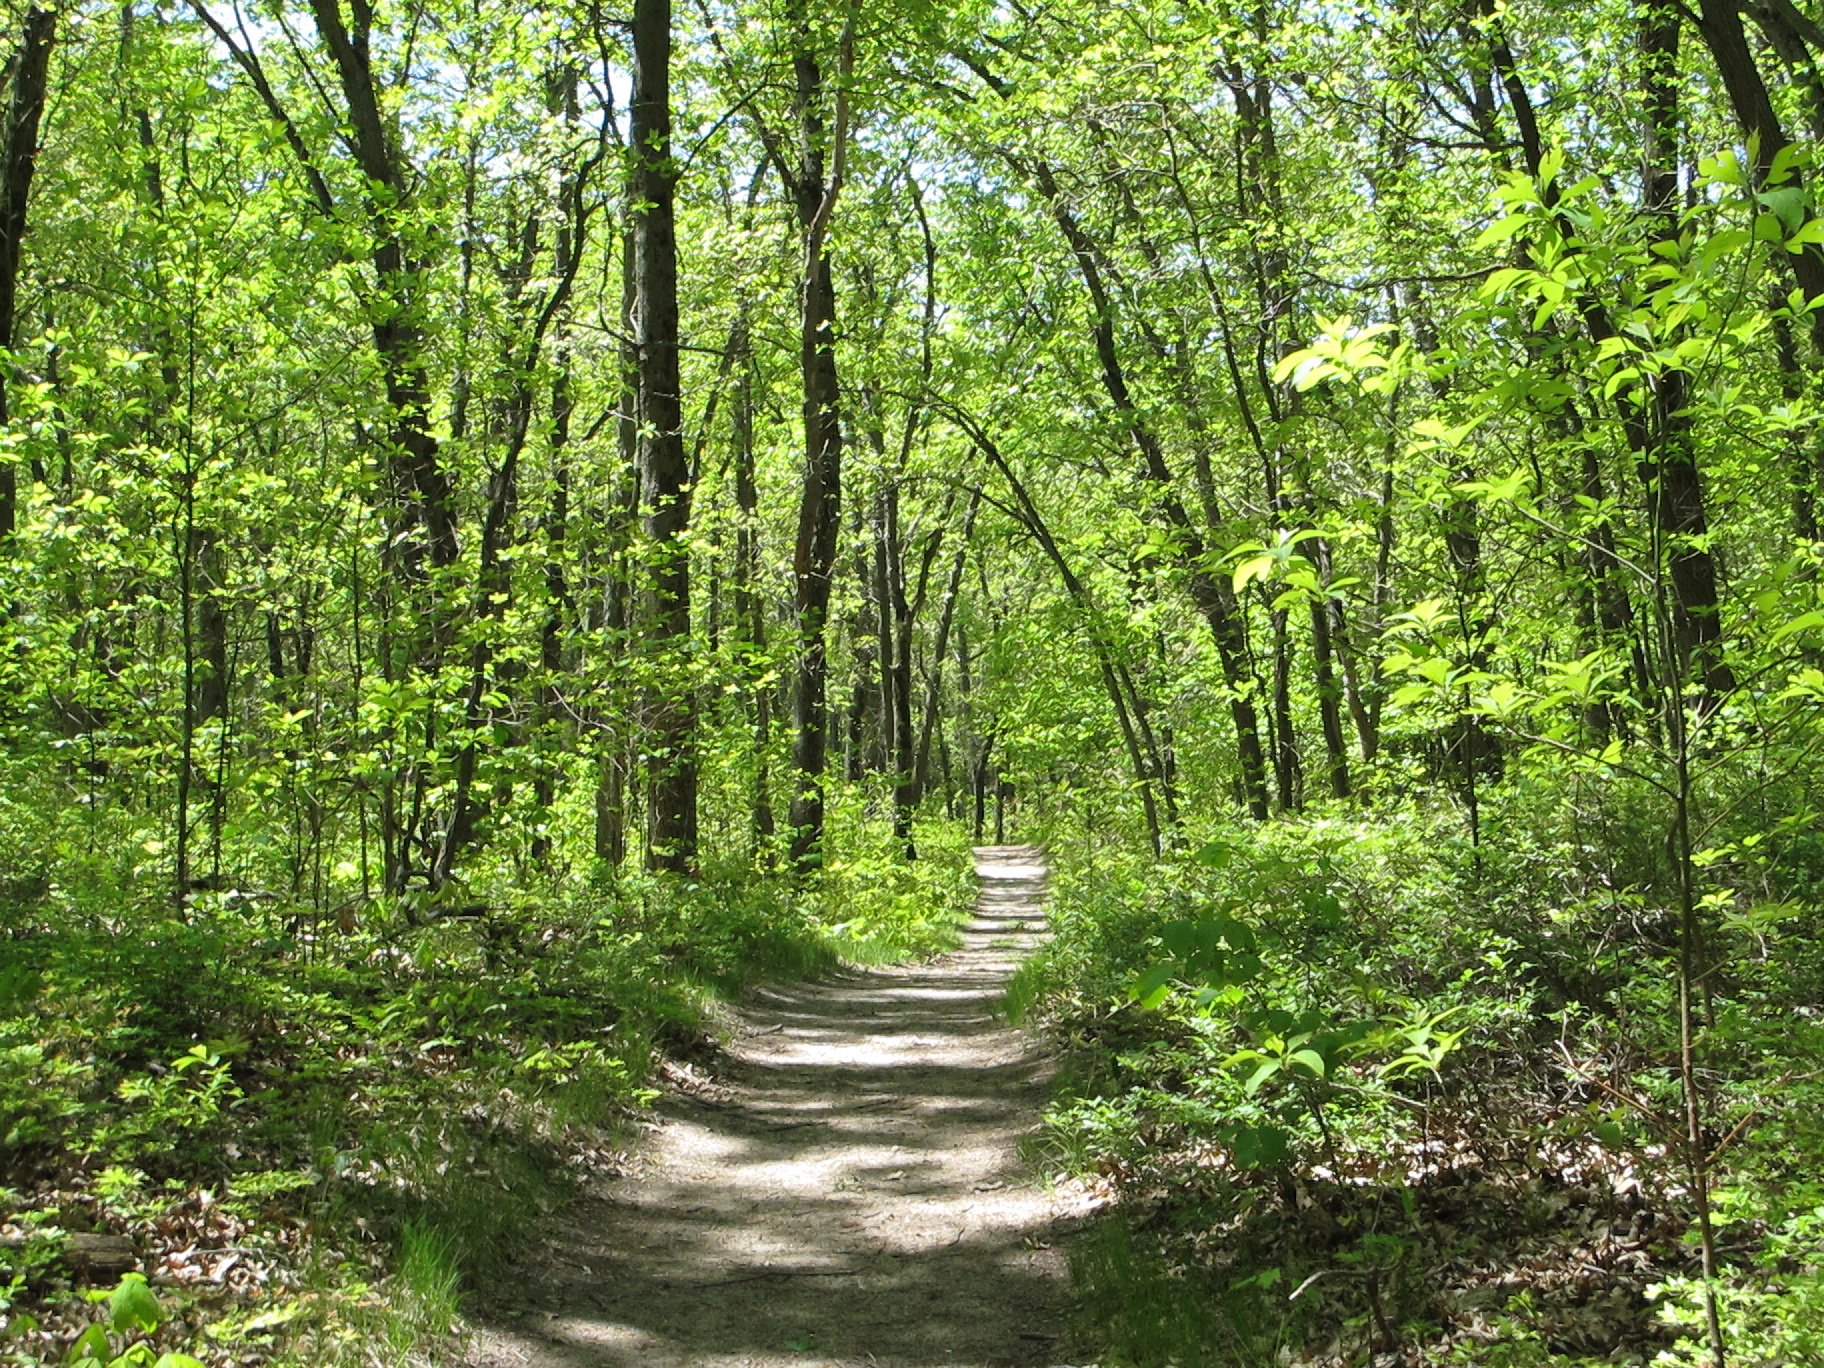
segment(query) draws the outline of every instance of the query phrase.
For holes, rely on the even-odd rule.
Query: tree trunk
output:
[[[1102,624],[1100,614],[1087,585],[1077,575],[1047,526],[1028,490],[987,434],[971,425],[970,436],[1005,479],[1017,502],[1020,519],[1056,568],[1068,595],[1084,617],[1085,628],[1128,754],[1154,854],[1161,855],[1164,849],[1163,831],[1155,786],[1160,778],[1160,759],[1150,732],[1136,724],[1143,705]],[[977,792],[977,840],[980,836],[980,788]]]
[[[928,791],[930,782],[930,758],[933,736],[937,729],[946,659],[957,599],[968,556],[975,520],[983,496],[979,484],[971,492],[945,590],[932,648],[931,663],[915,759],[915,781],[921,795]]]
[[[38,130],[46,95],[48,61],[54,40],[56,12],[34,7],[26,11],[19,44],[0,77],[9,97],[0,131],[0,352],[9,352],[16,344],[16,300],[29,197],[38,151]],[[9,548],[18,524],[18,486],[16,466],[9,460],[0,460],[0,551]],[[0,354],[0,427],[9,420],[8,391],[12,367],[10,356]]]
[[[689,666],[690,604],[689,554],[685,540],[690,516],[690,469],[682,435],[674,198],[678,171],[670,153],[669,69],[671,46],[671,0],[636,0],[633,19],[634,68],[630,131],[634,269],[636,282],[635,336],[639,347],[639,429],[637,461],[648,563],[642,629],[662,680],[649,691],[647,868],[685,873],[695,867],[697,843],[697,772],[694,693]]]
[[[1104,284],[1097,249],[1064,200],[1050,168],[1040,163],[1034,170],[1035,179],[1071,249],[1093,308],[1092,327],[1103,386],[1142,458],[1142,475],[1152,490],[1155,516],[1179,543],[1179,563],[1193,602],[1210,628],[1227,685],[1245,801],[1253,818],[1264,821],[1268,814],[1266,769],[1241,610],[1227,578],[1208,569],[1203,543],[1178,496],[1157,435],[1133,399],[1115,341],[1113,304]]]
[[[368,206],[376,296],[371,302],[373,341],[381,366],[391,420],[385,449],[399,505],[399,524],[390,540],[396,570],[408,583],[422,580],[421,558],[426,552],[433,568],[453,565],[458,557],[457,524],[453,490],[441,464],[439,444],[431,423],[421,291],[428,263],[411,248],[406,222],[415,182],[387,127],[370,58],[371,9],[357,3],[353,30],[345,26],[339,0],[310,0],[316,27],[334,62],[345,101],[352,151],[371,187]],[[441,644],[442,634],[433,600],[432,644]],[[422,529],[422,547],[412,534]]]
[[[799,160],[789,186],[803,235],[804,273],[800,285],[800,363],[805,451],[794,559],[795,599],[798,633],[793,702],[795,788],[791,804],[791,859],[800,870],[821,865],[824,818],[824,776],[827,764],[827,624],[840,523],[840,483],[843,446],[841,396],[835,347],[836,301],[832,269],[823,235],[839,191],[844,117],[839,103],[832,173],[826,177],[824,107],[828,99],[821,66],[810,48],[809,20],[800,0],[791,9],[796,110],[799,129]]]
[[[770,789],[772,687],[767,682],[765,600],[757,584],[760,548],[757,483],[755,478],[753,360],[745,328],[739,335],[738,371],[733,406],[734,489],[739,518],[736,533],[735,570],[735,613],[750,701],[755,761],[751,803],[751,824],[757,853],[765,858],[776,832]]]
[[[1715,562],[1705,543],[1708,525],[1701,477],[1696,461],[1683,371],[1670,370],[1654,378],[1647,400],[1620,399],[1622,426],[1648,496],[1655,536],[1661,543],[1674,596],[1675,648],[1707,697],[1715,699],[1734,689],[1734,674],[1724,658]],[[1677,236],[1677,7],[1653,5],[1643,12],[1646,210],[1660,237]],[[1739,11],[1717,0],[1701,0],[1699,28],[1712,52],[1743,131],[1756,143],[1755,177],[1764,180],[1775,156],[1787,143],[1748,47]],[[1529,174],[1539,177],[1544,147],[1536,112],[1492,0],[1480,0],[1490,64],[1501,80],[1514,115]],[[1795,256],[1782,252],[1809,297],[1824,295],[1824,256],[1814,244]],[[1614,321],[1596,300],[1577,301],[1587,334],[1599,344],[1615,334]],[[1824,345],[1824,320],[1814,316],[1814,335]],[[1556,202],[1555,188],[1544,187],[1548,208]],[[1792,184],[1804,188],[1795,169]]]

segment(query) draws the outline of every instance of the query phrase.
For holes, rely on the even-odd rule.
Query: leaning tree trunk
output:
[[[1180,499],[1157,432],[1131,392],[1115,339],[1115,308],[1103,277],[1100,252],[1069,206],[1049,167],[1041,163],[1033,168],[1035,180],[1074,257],[1092,307],[1093,335],[1103,387],[1142,460],[1141,474],[1154,496],[1153,517],[1179,544],[1178,562],[1194,605],[1209,626],[1230,696],[1230,712],[1234,727],[1243,796],[1252,818],[1265,821],[1269,814],[1266,779],[1266,758],[1262,749],[1245,628],[1245,614],[1228,577],[1211,571],[1203,542]]]

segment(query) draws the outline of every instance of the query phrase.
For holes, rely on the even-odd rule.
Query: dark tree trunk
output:
[[[671,47],[671,0],[636,0],[633,21],[634,70],[630,130],[634,270],[636,282],[635,336],[639,347],[639,428],[637,462],[648,564],[641,625],[662,679],[649,693],[647,865],[650,869],[689,872],[695,866],[697,843],[697,772],[694,694],[688,662],[691,627],[689,557],[685,540],[690,516],[690,467],[682,435],[674,199],[678,171],[670,155],[669,67]]]
[[[757,583],[760,551],[759,538],[758,492],[755,475],[753,361],[745,328],[739,333],[736,384],[733,407],[733,453],[735,497],[739,513],[735,559],[735,612],[749,688],[755,762],[751,806],[751,821],[757,852],[765,858],[776,832],[770,788],[772,689],[766,681],[766,638],[765,601]]]
[[[399,506],[399,524],[391,540],[397,573],[410,582],[422,578],[421,555],[427,553],[432,567],[452,566],[458,557],[457,524],[453,490],[442,466],[438,440],[432,428],[420,283],[429,264],[412,247],[405,221],[415,184],[383,116],[370,54],[371,9],[356,3],[353,30],[344,23],[339,0],[310,0],[316,27],[334,62],[345,101],[351,147],[365,177],[374,188],[368,204],[376,296],[370,304],[374,345],[381,365],[391,421],[385,449]],[[433,641],[442,641],[433,619]],[[422,530],[422,548],[413,533]]]
[[[1268,817],[1267,766],[1261,744],[1259,719],[1252,695],[1252,671],[1248,657],[1242,611],[1227,577],[1209,570],[1202,541],[1178,496],[1158,436],[1134,400],[1116,347],[1113,304],[1103,279],[1099,252],[1068,206],[1050,169],[1041,163],[1033,169],[1036,182],[1071,249],[1093,308],[1092,326],[1103,388],[1130,434],[1142,461],[1142,475],[1152,490],[1156,517],[1179,543],[1179,561],[1192,601],[1210,628],[1226,683],[1231,691],[1230,710],[1235,729],[1242,788],[1250,814],[1259,821]]]
[[[1673,592],[1675,649],[1702,693],[1714,701],[1735,688],[1734,673],[1725,660],[1716,565],[1707,545],[1708,519],[1688,405],[1687,376],[1682,370],[1669,370],[1655,378],[1650,396],[1632,422],[1642,430],[1635,447],[1655,526],[1661,536]],[[1678,127],[1680,118],[1677,57],[1682,7],[1664,0],[1647,0],[1641,18],[1646,209],[1662,240],[1678,237]],[[1739,9],[1724,14],[1714,0],[1701,3],[1700,28],[1715,57],[1744,131],[1759,142],[1758,180],[1785,141],[1748,52]],[[1824,260],[1811,246],[1789,262],[1807,296],[1824,295]],[[1815,335],[1824,341],[1824,322]]]
[[[1302,807],[1303,764],[1292,719],[1290,678],[1292,648],[1289,630],[1289,609],[1269,607],[1268,614],[1272,637],[1272,677],[1269,727],[1271,736],[1277,798],[1282,811],[1295,811]]]
[[[790,857],[799,869],[820,865],[824,818],[824,776],[827,765],[827,624],[840,524],[840,485],[843,443],[840,388],[835,347],[836,299],[831,262],[824,247],[824,232],[841,184],[838,175],[826,175],[824,109],[828,98],[821,66],[811,49],[807,17],[801,3],[793,6],[795,101],[800,142],[798,164],[789,185],[804,239],[804,271],[800,284],[800,363],[805,451],[794,561],[798,646],[793,693],[793,762],[795,784],[790,813]],[[843,131],[838,120],[836,151],[840,155]]]
[[[49,57],[54,41],[56,12],[33,7],[26,11],[19,44],[0,76],[8,98],[0,133],[0,352],[9,352],[16,343],[16,300],[30,192],[38,151],[38,130],[46,96]],[[5,549],[15,534],[18,521],[18,488],[16,467],[9,461],[0,461],[0,549]],[[8,387],[11,376],[11,357],[0,355],[0,426],[9,419]]]
[[[1714,699],[1734,689],[1734,676],[1724,657],[1715,562],[1705,543],[1708,525],[1703,488],[1692,437],[1683,371],[1671,370],[1654,378],[1648,397],[1620,399],[1622,425],[1648,496],[1650,515],[1665,558],[1673,599],[1675,649],[1704,694]],[[1644,148],[1646,210],[1661,237],[1676,236],[1678,91],[1676,69],[1679,8],[1655,3],[1643,11],[1641,28],[1646,122]],[[1749,50],[1739,11],[1716,0],[1701,0],[1699,28],[1711,50],[1743,132],[1756,142],[1755,176],[1762,180],[1786,140]],[[1509,99],[1529,174],[1539,177],[1544,146],[1537,114],[1492,0],[1480,0],[1489,61]],[[1824,295],[1824,257],[1815,245],[1788,259],[1795,278],[1809,296]],[[1577,302],[1588,335],[1599,344],[1615,334],[1614,322],[1598,301],[1587,297]],[[1814,318],[1815,335],[1824,342],[1824,319]],[[1547,207],[1555,203],[1555,187],[1546,187]]]
[[[541,869],[549,864],[552,847],[550,831],[561,766],[541,751],[557,739],[551,734],[559,729],[561,693],[558,681],[564,665],[564,628],[573,615],[564,558],[569,523],[570,477],[567,451],[573,404],[568,348],[561,347],[551,393],[551,442],[553,467],[551,505],[544,520],[546,601],[540,629],[540,680],[537,698],[541,753],[537,757],[533,788],[536,826],[528,850],[534,864]]]
[[[882,672],[885,691],[888,764],[893,776],[894,832],[908,859],[916,859],[912,819],[919,799],[916,778],[916,748],[911,713],[913,613],[907,594],[899,520],[899,489],[895,480],[883,490],[878,531],[881,599],[879,610],[888,629],[882,632],[884,654]]]
[[[619,479],[610,497],[606,518],[605,566],[600,585],[599,610],[613,653],[626,653],[630,631],[629,588],[632,578],[628,564],[632,524],[637,516],[640,493],[637,464],[638,444],[639,357],[633,336],[637,292],[634,271],[633,234],[630,214],[621,236],[621,330],[624,341],[618,353],[620,389],[615,417]],[[626,857],[628,741],[623,722],[614,722],[598,763],[595,802],[595,846],[597,858],[617,868]]]
[[[1058,572],[1067,593],[1084,617],[1085,629],[1125,744],[1155,856],[1163,853],[1164,841],[1156,785],[1162,779],[1160,759],[1150,733],[1138,725],[1142,704],[1137,690],[1108,637],[1089,589],[1070,564],[1026,488],[998,448],[986,433],[971,427],[970,436],[1003,476],[1016,500],[1020,518]],[[980,839],[981,788],[978,783],[976,837]]]
[[[570,439],[575,407],[571,340],[567,328],[559,323],[552,342],[553,368],[549,396],[549,440],[552,480],[549,508],[543,519],[545,611],[539,629],[539,678],[535,705],[534,828],[528,851],[534,867],[547,870],[551,861],[553,812],[564,764],[553,752],[561,735],[566,743],[574,741],[574,727],[563,720],[561,677],[566,656],[566,630],[578,620],[565,560],[570,531],[571,497]],[[554,237],[553,270],[560,279],[572,280],[579,266],[586,233],[587,215],[580,176],[567,178],[559,193],[559,223]],[[573,64],[555,66],[548,81],[549,109],[573,128],[580,123],[579,78]]]
[[[1310,609],[1313,666],[1331,796],[1345,800],[1352,792],[1342,716],[1343,686],[1337,675],[1335,641],[1342,634],[1339,601],[1333,598],[1324,598],[1312,602]],[[1319,584],[1328,584],[1332,573],[1332,559],[1327,541],[1320,537],[1310,543]]]

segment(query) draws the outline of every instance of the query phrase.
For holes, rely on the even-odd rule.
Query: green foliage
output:
[[[1633,1182],[1681,1183],[1676,1161],[1681,1105],[1671,1072],[1675,936],[1655,904],[1676,889],[1654,790],[1624,775],[1592,781],[1570,801],[1523,766],[1491,794],[1479,869],[1449,837],[1451,813],[1407,806],[1390,822],[1282,822],[1242,843],[1228,833],[1163,866],[1108,853],[1060,862],[1055,938],[1014,985],[1025,1019],[1049,1018],[1073,1045],[1068,1088],[1048,1120],[1050,1154],[1067,1171],[1112,1183],[1146,1219],[1144,1239],[1116,1217],[1090,1236],[1075,1271],[1115,1362],[1249,1364],[1276,1351],[1247,1332],[1302,1341],[1325,1325],[1398,1323],[1414,1283],[1436,1290],[1442,1269],[1402,1271],[1421,1247],[1487,1239],[1423,1153],[1484,1109],[1484,1090],[1521,1077],[1536,1097],[1493,1126],[1529,1129],[1538,1152],[1601,1153]],[[1782,862],[1782,842],[1744,811],[1703,866],[1731,895],[1716,900],[1717,972],[1705,1056],[1732,1080],[1717,1102],[1730,1181],[1716,1199],[1720,1226],[1761,1252],[1729,1268],[1718,1296],[1730,1342],[1764,1358],[1804,1361],[1817,1337],[1809,1179],[1822,1126],[1810,1083],[1819,1037],[1809,1014],[1792,1010],[1813,992],[1813,957],[1781,908],[1789,878],[1810,879],[1807,861]],[[1629,1322],[1608,1321],[1671,1362],[1705,1362],[1702,1284],[1686,1275],[1690,1236],[1662,1251],[1658,1278],[1639,1284]],[[1451,1363],[1573,1364],[1587,1359],[1551,1349],[1556,1312],[1538,1304],[1495,1309],[1485,1338],[1450,1348],[1435,1325],[1409,1328]],[[1291,1286],[1323,1274],[1292,1306],[1279,1295],[1244,1315],[1268,1278]],[[1355,1283],[1329,1283],[1337,1267],[1376,1270],[1368,1304]],[[1528,1215],[1523,1191],[1508,1219],[1551,1230],[1551,1208]],[[1626,1061],[1602,1087],[1581,1060]],[[1581,898],[1565,898],[1575,868]]]
[[[374,917],[330,954],[273,931],[257,905],[219,907],[203,925],[177,920],[156,904],[119,912],[134,933],[98,942],[85,919],[107,904],[91,901],[59,930],[47,922],[29,938],[0,1027],[10,1067],[0,1073],[7,1171],[51,1176],[79,1157],[98,1212],[111,1222],[157,1222],[190,1183],[212,1189],[221,1208],[254,1228],[305,1217],[327,1233],[361,1228],[388,1240],[373,1255],[316,1271],[326,1286],[313,1300],[219,1316],[206,1327],[211,1343],[293,1344],[327,1362],[368,1342],[399,1363],[454,1333],[462,1290],[502,1269],[530,1226],[568,1197],[575,1176],[612,1159],[620,1119],[653,1098],[650,1071],[661,1052],[698,1049],[711,1029],[710,1002],[760,978],[818,973],[843,955],[930,952],[952,935],[966,885],[965,845],[953,836],[912,869],[883,857],[841,862],[809,886],[794,886],[744,873],[694,884],[638,876],[577,882],[493,919]],[[54,1226],[9,1256],[16,1312],[43,1318],[60,1304],[61,1237]],[[140,1339],[162,1323],[144,1281],[127,1280],[110,1303],[112,1341],[89,1337],[96,1363],[153,1364]]]
[[[278,8],[218,32],[213,9],[60,7],[1,377],[8,526],[0,529],[0,1165],[30,1228],[7,1298],[61,1305],[52,1192],[65,1183],[105,1222],[154,1221],[194,1190],[255,1225],[307,1220],[323,1234],[322,1315],[236,1311],[215,1324],[347,1358],[363,1295],[399,1303],[365,1328],[401,1363],[452,1324],[455,1300],[652,1092],[655,1057],[704,1048],[712,1001],[757,980],[942,950],[966,901],[971,839],[1045,839],[1060,867],[1055,941],[1009,985],[1009,1013],[1062,1031],[1074,1065],[1047,1132],[1058,1157],[1139,1203],[1164,1190],[1306,1221],[1349,1186],[1352,1218],[1412,1222],[1442,1182],[1416,1154],[1510,1082],[1508,1130],[1472,1141],[1547,1182],[1653,1192],[1655,1219],[1695,1220],[1714,1175],[1724,1267],[1701,1284],[1652,1246],[1671,1316],[1718,1297],[1742,1356],[1817,1358],[1811,1211],[1824,893],[1824,582],[1817,445],[1824,247],[1806,17],[1781,6],[1254,6],[674,6],[671,66],[688,500],[659,509],[634,468],[645,419],[627,391],[634,266],[612,107],[629,59],[591,6],[355,6],[377,125],[316,24]],[[1383,1227],[1253,1240],[1254,1266],[1211,1271],[1190,1230],[1099,1246],[1081,1276],[1146,1311],[1108,1320],[1135,1361],[1257,1361],[1326,1328],[1344,1356],[1400,1353],[1401,1260]],[[824,204],[844,460],[839,480],[805,481],[804,185],[780,173],[798,144],[847,176]],[[693,873],[645,870],[654,783],[685,750],[654,718],[682,703],[702,782]],[[1538,1306],[1480,1306],[1495,1363],[1563,1359]],[[1293,1250],[1365,1295],[1281,1306]],[[819,868],[787,871],[789,806],[828,806]],[[1200,1310],[1150,1340],[1156,1280],[1196,1274]],[[681,627],[653,630],[655,572],[689,570]],[[833,546],[804,542],[802,509],[841,486]],[[139,1322],[87,1341],[95,1363],[141,1353]],[[655,553],[648,523],[676,514],[688,525]],[[830,556],[830,609],[802,616]]]
[[[62,1361],[71,1368],[205,1368],[198,1359],[179,1351],[157,1351],[150,1339],[165,1318],[165,1312],[142,1274],[126,1273],[113,1291],[92,1293],[89,1299],[106,1301],[108,1324],[91,1323],[74,1339]]]

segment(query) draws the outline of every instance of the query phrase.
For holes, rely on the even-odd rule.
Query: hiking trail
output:
[[[1007,1025],[997,1009],[1008,976],[1043,933],[1047,868],[1039,848],[1001,845],[976,850],[980,895],[960,948],[927,963],[842,971],[820,980],[763,989],[745,999],[714,1083],[661,1101],[658,1123],[625,1177],[602,1184],[567,1208],[539,1254],[524,1259],[514,1289],[494,1297],[465,1361],[474,1368],[1025,1368],[1060,1363],[1069,1279],[1055,1237],[1081,1204],[1035,1183],[1017,1148],[1035,1130],[1048,1094],[1049,1065],[1032,1037]]]

